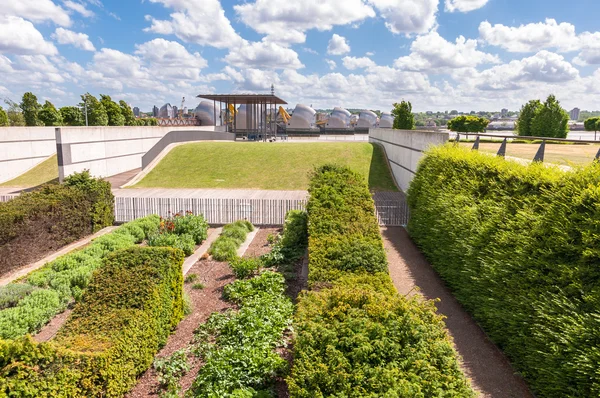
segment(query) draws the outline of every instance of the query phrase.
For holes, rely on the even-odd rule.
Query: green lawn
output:
[[[335,163],[347,166],[365,176],[368,181],[370,189],[376,191],[397,191],[380,147],[367,143],[231,143],[207,142],[188,144],[176,147],[142,180],[133,187],[195,188],[259,189],[274,190],[304,190],[308,188],[309,174],[314,167],[327,163]]]
[[[26,188],[38,186],[45,183],[58,180],[58,167],[56,155],[53,155],[27,172],[7,182],[0,184],[0,186],[11,187],[22,187]]]

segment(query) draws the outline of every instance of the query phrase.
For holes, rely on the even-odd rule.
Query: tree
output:
[[[534,117],[531,126],[532,133],[536,136],[543,137],[566,138],[569,130],[568,127],[569,115],[566,110],[561,107],[559,102],[554,95],[549,95],[547,99]]]
[[[61,108],[60,109],[61,117],[65,126],[81,126],[85,125],[84,115],[80,108],[73,106],[66,106]]]
[[[121,114],[122,114],[124,118],[124,122],[126,126],[134,126],[136,125],[136,121],[135,116],[132,109],[131,108],[124,100],[120,100],[119,105],[121,110]]]
[[[34,94],[30,92],[26,92],[23,96],[20,105],[22,111],[26,126],[39,126],[43,125],[38,116],[41,106],[38,102],[37,98]]]
[[[393,104],[394,108],[391,113],[394,117],[393,128],[396,129],[412,130],[415,126],[414,116],[412,112],[412,104],[408,101],[401,100],[403,101],[400,104],[396,103]]]
[[[594,131],[595,133],[594,140],[596,140],[597,131],[600,129],[600,117],[593,117],[585,120],[584,125],[586,131]]]
[[[3,101],[8,105],[7,111],[6,111],[10,126],[25,126],[25,120],[21,109],[19,104],[7,98]]]
[[[0,127],[5,127],[9,126],[9,122],[7,114],[2,107],[1,105],[0,107]]]
[[[45,102],[38,114],[39,120],[46,126],[61,126],[63,123],[63,119],[61,114],[50,101],[45,101]]]
[[[448,129],[455,132],[474,133],[479,133],[484,132],[490,122],[488,119],[482,117],[474,116],[461,115],[454,118],[448,122]]]
[[[146,118],[146,126],[157,126],[158,124],[158,119],[157,119],[153,117],[149,118]]]
[[[108,119],[108,126],[123,126],[125,123],[125,119],[122,113],[121,109],[117,103],[113,101],[109,95],[100,94],[101,99],[100,101],[106,112]]]
[[[82,102],[79,104],[81,108],[85,109],[86,104],[87,106],[87,110],[88,126],[108,126],[108,116],[106,110],[101,102],[96,99],[92,94],[87,93],[81,96]],[[85,112],[84,114],[84,122],[85,120]]]
[[[522,106],[519,117],[516,122],[517,134],[520,136],[533,136],[532,127],[532,123],[534,118],[543,106],[539,100],[532,100]]]

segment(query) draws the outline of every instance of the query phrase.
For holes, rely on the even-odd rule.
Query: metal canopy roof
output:
[[[278,104],[288,104],[287,102],[278,97],[274,95],[268,94],[201,94],[196,97],[215,101],[232,103],[239,104],[273,103]]]

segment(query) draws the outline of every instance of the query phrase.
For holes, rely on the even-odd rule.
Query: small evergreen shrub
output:
[[[235,259],[237,256],[237,251],[246,239],[248,233],[254,230],[254,226],[247,221],[241,220],[224,226],[220,235],[212,244],[208,252],[217,261],[229,261]]]
[[[237,279],[244,279],[254,275],[259,271],[263,264],[260,258],[244,258],[238,257],[234,259],[229,261],[229,265]]]

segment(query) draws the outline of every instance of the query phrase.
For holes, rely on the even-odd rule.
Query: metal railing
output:
[[[470,136],[476,136],[472,150],[479,150],[480,140],[481,137],[487,138],[491,140],[499,138],[503,140],[497,154],[497,156],[505,157],[508,140],[542,141],[532,161],[542,162],[544,161],[546,142],[557,142],[583,144],[600,144],[598,141],[586,140],[577,140],[562,138],[542,137],[526,136],[504,135],[489,135],[481,133],[462,133],[468,138]],[[458,145],[460,141],[461,133],[458,133],[454,142]],[[600,160],[600,147],[595,156],[594,160]]]

